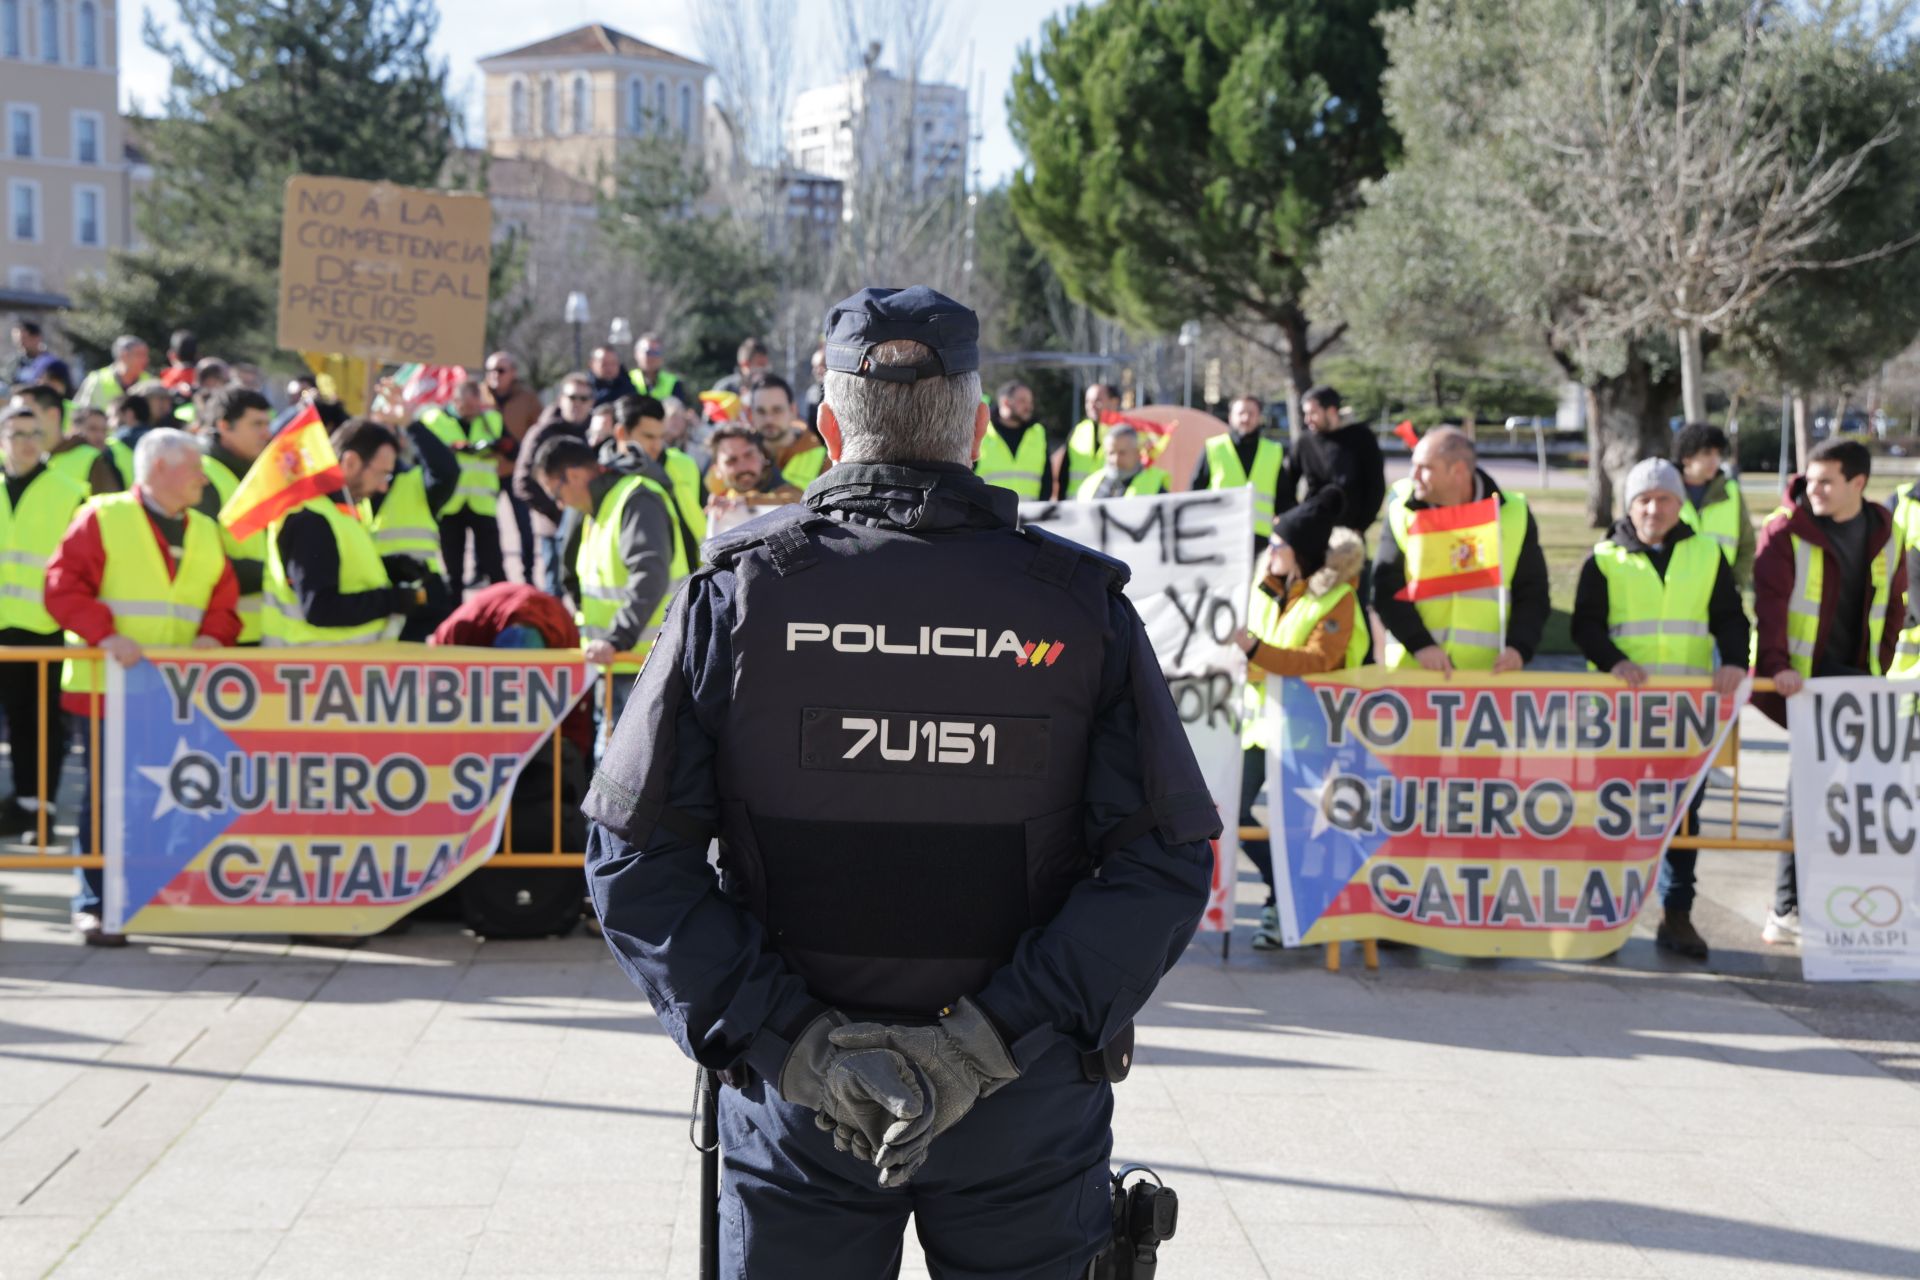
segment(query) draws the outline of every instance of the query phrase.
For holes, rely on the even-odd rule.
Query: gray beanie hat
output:
[[[1658,458],[1647,458],[1636,463],[1629,472],[1625,485],[1623,504],[1630,505],[1638,495],[1651,490],[1663,490],[1684,501],[1686,493],[1681,475],[1671,462]]]

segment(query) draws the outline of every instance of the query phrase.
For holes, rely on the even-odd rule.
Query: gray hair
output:
[[[1441,426],[1429,431],[1422,439],[1422,443],[1429,443],[1438,460],[1448,462],[1464,462],[1470,465],[1477,465],[1477,445],[1472,435],[1459,428],[1448,426]]]
[[[825,379],[825,400],[841,427],[843,462],[905,463],[936,462],[970,465],[973,459],[973,429],[981,401],[981,384],[977,371],[942,377],[925,377],[910,383],[895,383],[829,370]],[[930,347],[907,339],[878,344],[870,354],[876,364],[917,365],[933,357]]]
[[[139,337],[131,335],[123,335],[114,340],[111,350],[114,357],[118,358],[135,349],[147,349],[148,344]]]
[[[135,482],[144,485],[155,468],[185,453],[200,454],[200,448],[195,438],[184,431],[165,427],[154,429],[144,434],[134,449],[134,464]]]
[[[1132,440],[1138,443],[1139,433],[1132,425],[1121,423],[1109,427],[1106,436],[1107,441],[1117,440]]]

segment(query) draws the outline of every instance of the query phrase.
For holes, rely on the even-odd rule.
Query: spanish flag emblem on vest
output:
[[[1406,531],[1406,584],[1394,598],[1413,602],[1502,584],[1502,558],[1499,543],[1499,498],[1493,496],[1458,506],[1426,508],[1410,514]]]
[[[310,499],[332,493],[345,485],[343,474],[326,430],[314,407],[309,405],[277,434],[254,462],[218,515],[235,540],[244,540]]]

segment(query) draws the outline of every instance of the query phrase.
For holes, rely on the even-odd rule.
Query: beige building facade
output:
[[[127,158],[118,106],[117,7],[111,0],[0,0],[0,216],[0,310],[41,310],[64,305],[69,284],[77,275],[104,270],[109,249],[127,246],[132,240],[131,188],[136,175]]]
[[[597,23],[482,59],[486,149],[496,157],[541,162],[565,174],[600,185],[615,166],[622,142],[643,137],[663,137],[684,146],[691,162],[702,155],[705,120],[705,82],[710,70],[702,64]]]

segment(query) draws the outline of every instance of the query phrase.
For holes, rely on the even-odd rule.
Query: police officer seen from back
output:
[[[1111,1090],[1082,1060],[1119,1038],[1189,941],[1205,899],[1217,819],[1117,562],[1042,532],[1016,528],[1016,496],[970,473],[988,421],[979,397],[977,317],[960,303],[918,287],[864,290],[829,312],[822,432],[836,464],[797,502],[709,540],[709,561],[679,593],[589,793],[589,883],[608,943],[684,1050],[728,1081],[720,1096],[722,1273],[735,1278],[895,1276],[910,1213],[934,1276],[1075,1277],[1108,1241]],[[720,880],[705,858],[718,833]]]

